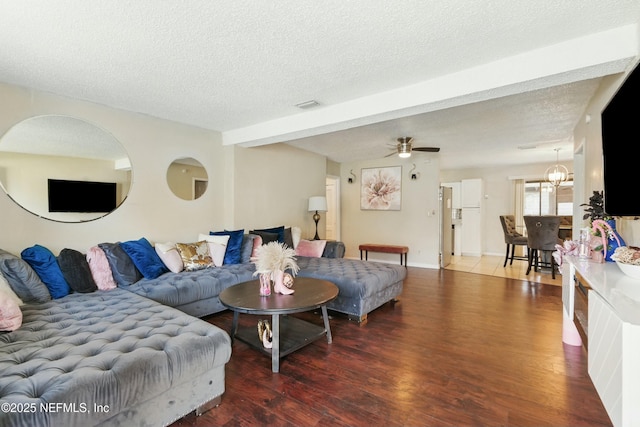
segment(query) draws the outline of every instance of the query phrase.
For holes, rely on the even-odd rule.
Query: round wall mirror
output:
[[[131,166],[127,153],[115,137],[97,126],[80,119],[67,116],[49,115],[29,118],[13,126],[0,140],[0,185],[13,201],[26,210],[40,217],[61,222],[84,222],[101,218],[120,206],[128,194],[131,184]]]
[[[167,183],[172,192],[178,197],[184,200],[195,200],[202,196],[206,191],[208,183],[208,175],[206,170],[200,162],[190,157],[177,159],[171,163],[167,170]]]

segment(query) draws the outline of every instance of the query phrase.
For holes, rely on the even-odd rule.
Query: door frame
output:
[[[334,208],[334,222],[332,225],[335,232],[335,240],[340,242],[341,238],[341,228],[340,226],[341,222],[340,191],[341,193],[340,180],[340,176],[328,175],[326,177],[326,187],[330,186],[330,185],[334,187],[334,196],[331,200],[328,196],[328,192],[325,191],[327,197],[327,201],[328,209]],[[327,221],[329,218],[326,218]]]

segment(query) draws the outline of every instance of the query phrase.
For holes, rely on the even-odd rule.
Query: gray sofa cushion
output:
[[[139,270],[137,269],[132,260],[120,246],[118,243],[101,243],[97,246],[104,251],[111,269],[114,280],[118,286],[127,286],[138,281],[143,277]]]
[[[169,272],[155,279],[143,279],[128,287],[127,290],[172,307],[177,307],[210,298],[217,298],[220,292],[228,287],[245,281],[252,280],[255,266],[252,262],[244,264],[227,264],[222,266],[187,272],[175,273]]]
[[[88,426],[97,425],[112,417],[191,379],[198,377],[216,366],[223,365],[229,360],[231,352],[230,339],[226,332],[205,322],[121,289],[86,294],[74,293],[62,298],[48,302],[23,306],[23,326],[16,331],[0,335],[0,402],[30,404],[75,404],[78,411],[33,412],[11,413],[0,412],[0,425],[23,426]],[[108,412],[81,411],[81,405],[108,405]],[[163,412],[167,408],[156,408]]]
[[[392,284],[403,281],[406,276],[406,267],[398,265],[359,260],[339,258],[324,258],[304,257],[298,256],[297,261],[300,270],[298,275],[302,277],[310,277],[332,281],[339,287],[339,296],[343,298],[366,298],[382,292]]]
[[[243,237],[243,242],[241,248],[241,263],[249,263],[253,251],[254,241],[259,236],[252,234],[245,234]]]
[[[344,243],[340,241],[327,241],[323,252],[322,257],[329,258],[343,258],[345,254],[346,249]]]
[[[0,271],[4,276],[12,289],[23,302],[45,302],[51,300],[51,296],[46,286],[27,262],[8,252],[0,249]]]
[[[93,292],[97,290],[97,286],[94,280],[85,255],[78,251],[68,248],[64,248],[60,253],[57,259],[63,276],[73,291],[83,293]]]

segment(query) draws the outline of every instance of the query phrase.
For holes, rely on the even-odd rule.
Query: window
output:
[[[563,183],[556,189],[550,183],[543,181],[526,181],[524,191],[524,215],[562,215],[573,216],[573,181],[568,181]]]

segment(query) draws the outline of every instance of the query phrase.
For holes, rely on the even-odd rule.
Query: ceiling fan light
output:
[[[404,140],[400,139],[398,140],[400,141],[398,145],[397,146],[398,156],[401,158],[407,158],[411,156],[411,138],[404,138]]]

